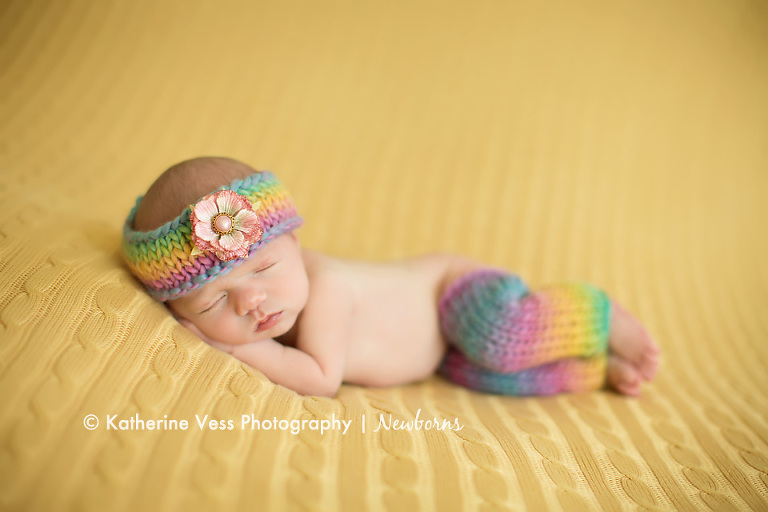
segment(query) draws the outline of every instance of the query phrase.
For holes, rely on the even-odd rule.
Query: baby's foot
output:
[[[655,377],[659,364],[659,348],[641,324],[628,312],[617,303],[613,302],[611,324],[609,336],[609,357],[607,375],[607,380],[612,387],[621,393],[633,396],[640,396],[640,386],[643,381],[650,381]]]

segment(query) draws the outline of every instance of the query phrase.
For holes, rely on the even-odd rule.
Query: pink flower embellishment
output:
[[[213,252],[220,260],[225,261],[246,257],[252,244],[258,242],[263,234],[263,229],[259,218],[253,209],[258,209],[260,202],[253,204],[245,197],[231,190],[222,190],[204,197],[192,207],[191,219],[192,227],[191,237],[195,247],[192,252],[193,255],[205,252]]]

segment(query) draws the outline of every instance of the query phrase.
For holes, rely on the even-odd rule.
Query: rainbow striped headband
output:
[[[267,243],[282,234],[292,231],[301,225],[302,221],[289,194],[272,173],[263,171],[222,187],[188,207],[175,219],[152,231],[137,232],[132,227],[137,210],[143,198],[141,195],[126,219],[123,232],[123,252],[126,263],[151,296],[160,301],[166,301],[179,297],[228,272],[242,263]]]

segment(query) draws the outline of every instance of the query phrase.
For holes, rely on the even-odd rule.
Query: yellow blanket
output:
[[[768,510],[768,88],[768,10],[762,1],[440,1],[89,1],[9,0],[0,11],[0,510],[638,510]],[[344,386],[336,399],[305,398],[270,383],[261,374],[202,344],[145,295],[119,261],[121,223],[136,198],[171,163],[198,155],[226,155],[275,172],[293,193],[307,224],[298,233],[307,247],[357,259],[391,259],[437,250],[456,251],[517,272],[533,285],[582,279],[600,285],[641,318],[664,350],[661,373],[638,400],[601,392],[542,399],[488,396],[463,390],[439,378],[387,390]]]

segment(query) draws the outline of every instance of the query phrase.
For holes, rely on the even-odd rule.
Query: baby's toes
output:
[[[644,354],[638,367],[641,375],[647,381],[654,379],[658,371],[660,363],[660,352],[657,350]]]
[[[633,364],[622,358],[612,355],[609,359],[607,379],[610,385],[618,392],[626,395],[636,397],[640,396],[640,389],[642,382],[641,376]]]

